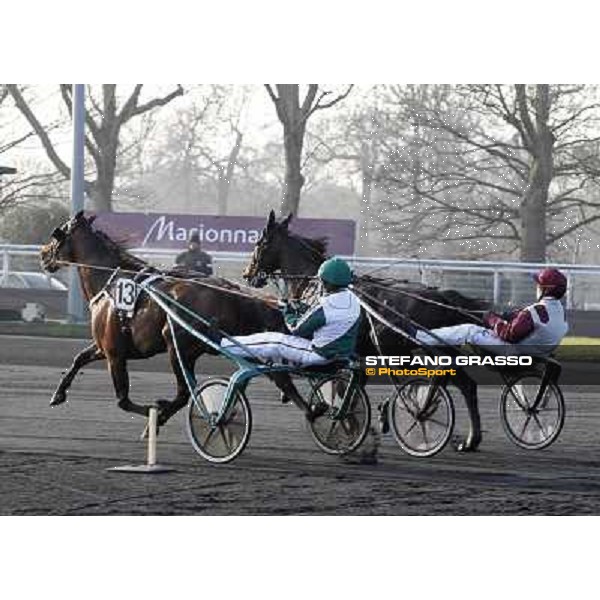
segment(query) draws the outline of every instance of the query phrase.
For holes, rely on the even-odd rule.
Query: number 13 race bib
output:
[[[116,309],[125,311],[128,313],[133,313],[138,293],[138,287],[132,279],[121,278],[116,280],[113,290],[113,296],[114,304]]]

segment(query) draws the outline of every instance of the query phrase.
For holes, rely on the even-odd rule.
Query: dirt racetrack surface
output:
[[[176,472],[158,475],[123,474],[106,470],[114,466],[145,461],[145,445],[138,439],[145,422],[118,409],[109,376],[103,362],[87,369],[74,383],[69,402],[53,409],[47,405],[62,372],[84,341],[0,336],[0,515],[139,514],[197,515],[252,514],[392,514],[397,515],[600,514],[600,389],[589,387],[564,389],[567,405],[566,424],[559,440],[545,451],[527,452],[512,445],[502,431],[497,411],[498,388],[482,388],[481,399],[484,439],[479,452],[460,455],[449,446],[435,458],[415,459],[403,454],[389,435],[382,438],[376,465],[354,464],[321,453],[313,442],[298,411],[292,406],[279,404],[276,390],[267,380],[259,380],[248,390],[254,419],[251,441],[242,456],[229,465],[211,466],[194,452],[185,432],[183,411],[161,431],[158,446],[159,462],[175,468]],[[131,375],[132,399],[145,402],[173,395],[173,379],[163,357],[135,365]],[[222,359],[201,359],[197,372],[202,379],[229,371]],[[461,400],[457,400],[457,434],[463,434],[467,426]],[[368,388],[374,405],[386,388]]]

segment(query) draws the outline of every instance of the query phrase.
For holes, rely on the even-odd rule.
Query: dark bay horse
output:
[[[314,240],[300,236],[289,231],[291,215],[281,221],[276,221],[275,214],[271,211],[264,229],[254,249],[251,259],[244,272],[244,276],[252,287],[264,287],[271,276],[281,275],[282,279],[288,280],[290,297],[297,299],[307,286],[307,277],[315,276],[320,265],[326,258],[327,245],[325,240]],[[425,328],[431,329],[469,322],[480,322],[474,314],[488,309],[484,301],[470,299],[453,290],[439,290],[415,284],[365,275],[357,278],[357,284],[372,297],[385,304],[398,313],[404,314]],[[459,370],[451,382],[458,387],[465,399],[469,416],[470,426],[467,438],[456,446],[459,451],[476,450],[481,441],[481,423],[479,414],[476,383],[463,371]],[[395,355],[400,348],[407,348],[406,339],[379,323],[375,327],[379,340],[381,353]],[[369,334],[368,320],[364,319],[359,341],[358,353],[362,356],[380,353]],[[386,315],[393,322],[394,317]]]
[[[163,425],[166,421],[187,404],[190,394],[178,360],[165,312],[144,293],[140,294],[135,312],[125,326],[116,311],[111,298],[103,293],[114,270],[120,268],[125,276],[133,277],[137,273],[159,272],[125,250],[123,246],[111,240],[107,235],[93,227],[93,217],[88,218],[81,212],[53,232],[51,240],[41,249],[41,261],[45,271],[54,272],[67,263],[77,263],[83,293],[90,306],[92,335],[94,342],[77,355],[55,391],[51,401],[52,407],[61,404],[67,400],[67,391],[78,371],[87,364],[105,358],[114,385],[119,407],[127,411],[147,416],[149,407],[132,402],[129,396],[128,360],[148,358],[157,354],[167,352],[177,381],[177,396],[171,401],[159,400],[159,425]],[[237,292],[232,284],[218,278],[208,278],[197,281],[165,276],[152,285],[199,315],[210,316],[216,326],[230,334],[243,335],[269,330],[284,331],[284,320],[273,299],[260,298]],[[205,352],[215,353],[211,348],[177,326],[174,329],[184,368],[193,375],[195,362]],[[198,331],[211,334],[200,322],[190,324]],[[287,392],[287,380],[274,380],[283,392]]]

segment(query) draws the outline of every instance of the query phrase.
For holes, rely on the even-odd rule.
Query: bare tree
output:
[[[223,215],[227,214],[231,188],[236,174],[248,167],[249,156],[244,143],[244,128],[242,117],[247,100],[247,94],[245,88],[239,94],[232,86],[215,85],[202,87],[194,96],[191,105],[179,111],[175,122],[170,129],[166,140],[158,151],[158,169],[162,171],[168,170],[177,177],[179,182],[177,186],[187,205],[194,205],[196,197],[200,194],[214,196],[218,214]]]
[[[35,134],[31,132],[20,133],[0,125],[0,212],[26,202],[61,198],[58,173],[41,168],[38,164],[23,159],[20,152],[20,146]],[[8,84],[0,84],[0,111],[3,116],[14,109],[8,106],[9,93]]]
[[[441,239],[477,245],[476,253],[517,250],[522,261],[544,261],[547,248],[579,228],[600,218],[592,193],[600,181],[600,162],[597,151],[600,138],[595,135],[600,105],[595,100],[596,89],[582,86],[516,85],[422,86],[390,87],[390,104],[397,108],[387,114],[387,126],[396,130],[396,136],[387,136],[387,164],[379,173],[379,180],[390,192],[387,209],[403,216],[387,224],[393,234],[412,232],[414,239]]]
[[[224,155],[213,154],[209,148],[199,148],[200,154],[208,163],[208,168],[206,172],[214,172],[216,177],[217,193],[217,206],[219,215],[226,215],[228,210],[228,203],[230,190],[234,175],[235,170],[240,160],[240,154],[242,149],[243,133],[235,123],[230,123],[231,131],[235,137],[229,151]]]
[[[96,98],[90,87],[85,113],[86,131],[85,145],[95,167],[95,179],[86,181],[86,193],[92,198],[96,211],[112,211],[112,196],[115,183],[118,156],[119,156],[122,128],[134,118],[166,105],[185,92],[179,84],[170,94],[141,101],[143,84],[136,84],[132,92],[120,102],[116,84],[104,84],[101,88],[100,98]],[[46,128],[35,114],[18,85],[8,84],[8,90],[16,105],[40,140],[49,159],[65,179],[70,178],[70,169],[60,156]],[[60,84],[60,92],[64,103],[70,115],[72,110],[71,84]]]
[[[355,188],[354,181],[358,182],[358,192],[361,197],[361,213],[359,221],[361,245],[371,248],[372,214],[376,209],[374,194],[376,181],[375,175],[380,164],[381,144],[377,109],[372,100],[342,116],[324,121],[307,135],[307,141],[312,142],[313,148],[311,158],[314,163],[325,165],[334,171],[337,179],[344,172],[350,180],[350,187]],[[371,96],[377,93],[371,90]]]
[[[299,206],[301,191],[305,181],[302,171],[302,159],[305,136],[308,119],[317,111],[329,108],[344,100],[350,93],[353,86],[349,85],[343,93],[332,96],[332,91],[319,90],[319,84],[309,84],[304,98],[300,101],[300,84],[274,84],[265,84],[265,88],[275,107],[278,118],[283,127],[283,131],[285,162],[285,183],[281,211],[284,216],[290,213],[297,214]]]

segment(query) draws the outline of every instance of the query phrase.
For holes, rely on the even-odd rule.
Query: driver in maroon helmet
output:
[[[563,273],[554,268],[545,268],[533,277],[538,286],[537,295],[537,302],[513,314],[509,320],[505,320],[494,313],[487,313],[484,322],[500,339],[512,343],[517,343],[527,339],[527,343],[535,345],[542,344],[558,345],[566,333],[568,328],[562,303],[558,302],[566,293],[567,285],[567,280]]]
[[[469,343],[479,346],[495,346],[518,345],[525,346],[533,354],[548,354],[559,345],[568,330],[564,308],[560,299],[566,294],[567,280],[564,274],[555,268],[545,268],[534,276],[534,280],[537,284],[537,301],[515,313],[506,319],[492,312],[485,314],[483,321],[484,326],[472,324],[465,324],[435,329],[430,333],[413,327],[406,331],[423,344],[430,345],[450,344],[455,345]]]

